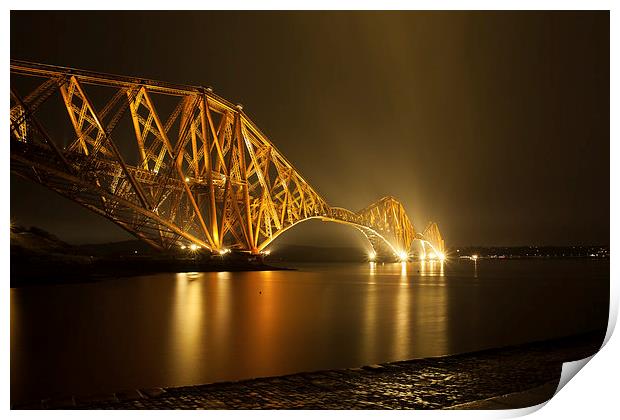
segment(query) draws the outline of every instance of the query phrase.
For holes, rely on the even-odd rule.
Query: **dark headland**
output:
[[[83,245],[71,245],[44,230],[34,227],[26,228],[19,226],[11,226],[11,275],[11,287],[19,287],[33,285],[92,282],[105,279],[164,272],[254,271],[286,269],[266,264],[261,258],[252,257],[247,254],[232,252],[222,256],[190,251],[169,253],[158,252],[139,240],[132,240],[112,243]]]

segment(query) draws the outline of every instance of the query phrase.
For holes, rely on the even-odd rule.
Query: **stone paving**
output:
[[[498,396],[486,399],[457,405],[449,407],[448,409],[455,410],[500,410],[529,407],[538,405],[548,401],[554,394],[558,385],[557,381],[551,381],[541,386],[525,391]]]
[[[603,336],[597,334],[453,356],[397,362],[352,369],[322,371],[240,381],[162,389],[162,388],[122,391],[111,394],[38,401],[30,404],[13,405],[13,409],[254,409],[410,409],[485,408],[485,405],[471,403],[519,392],[520,398],[504,399],[504,403],[486,408],[513,408],[524,407],[544,402],[552,396],[559,381],[562,363],[590,356],[598,350]],[[522,392],[537,388],[535,401]]]

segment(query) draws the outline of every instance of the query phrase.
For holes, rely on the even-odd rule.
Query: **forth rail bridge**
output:
[[[444,242],[436,223],[430,223],[422,233],[416,232],[401,203],[392,197],[385,197],[357,212],[329,205],[259,129],[239,105],[235,105],[213,93],[212,89],[161,82],[27,62],[11,60],[11,172],[38,183],[106,218],[157,249],[166,250],[177,248],[203,249],[213,253],[225,253],[231,250],[260,254],[280,235],[300,222],[312,219],[342,223],[359,229],[372,245],[371,257],[406,259],[415,251],[424,259],[428,248],[430,257],[444,258]],[[45,130],[45,121],[73,127],[54,138]],[[169,101],[171,112],[165,120],[156,108],[155,101]],[[100,109],[94,108],[93,97],[106,104]],[[125,114],[130,114],[131,123],[121,123]],[[30,92],[23,97],[17,86]],[[47,100],[56,95],[62,100]]]

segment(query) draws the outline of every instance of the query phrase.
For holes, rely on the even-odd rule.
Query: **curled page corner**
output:
[[[586,365],[595,355],[596,353],[584,359],[563,363],[560,379],[557,387],[553,395],[550,399],[539,404],[528,407],[520,408],[518,409],[506,410],[506,418],[511,418],[524,416],[536,412],[542,408],[553,399],[562,388]]]
[[[582,369],[595,355],[596,353],[586,358],[574,361],[568,362],[563,363],[562,367],[561,376],[556,390],[554,396]]]
[[[610,293],[610,308],[606,333],[602,344],[598,351],[592,355],[583,359],[569,362],[564,362],[562,366],[561,376],[556,390],[554,396],[587,364],[597,353],[603,349],[608,342],[614,332],[618,315],[618,300],[617,295]]]
[[[611,297],[612,300],[610,305],[610,309],[606,334],[603,341],[601,348],[603,348],[608,342],[612,335],[615,328],[616,323],[618,315],[618,306],[617,297]]]

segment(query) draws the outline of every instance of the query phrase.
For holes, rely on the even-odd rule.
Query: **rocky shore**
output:
[[[588,357],[599,350],[604,336],[604,330],[581,335],[465,354],[380,364],[353,369],[331,370],[230,382],[172,388],[136,389],[101,395],[79,396],[11,404],[13,409],[373,409],[520,408],[542,403],[552,397],[560,378],[562,363]]]

